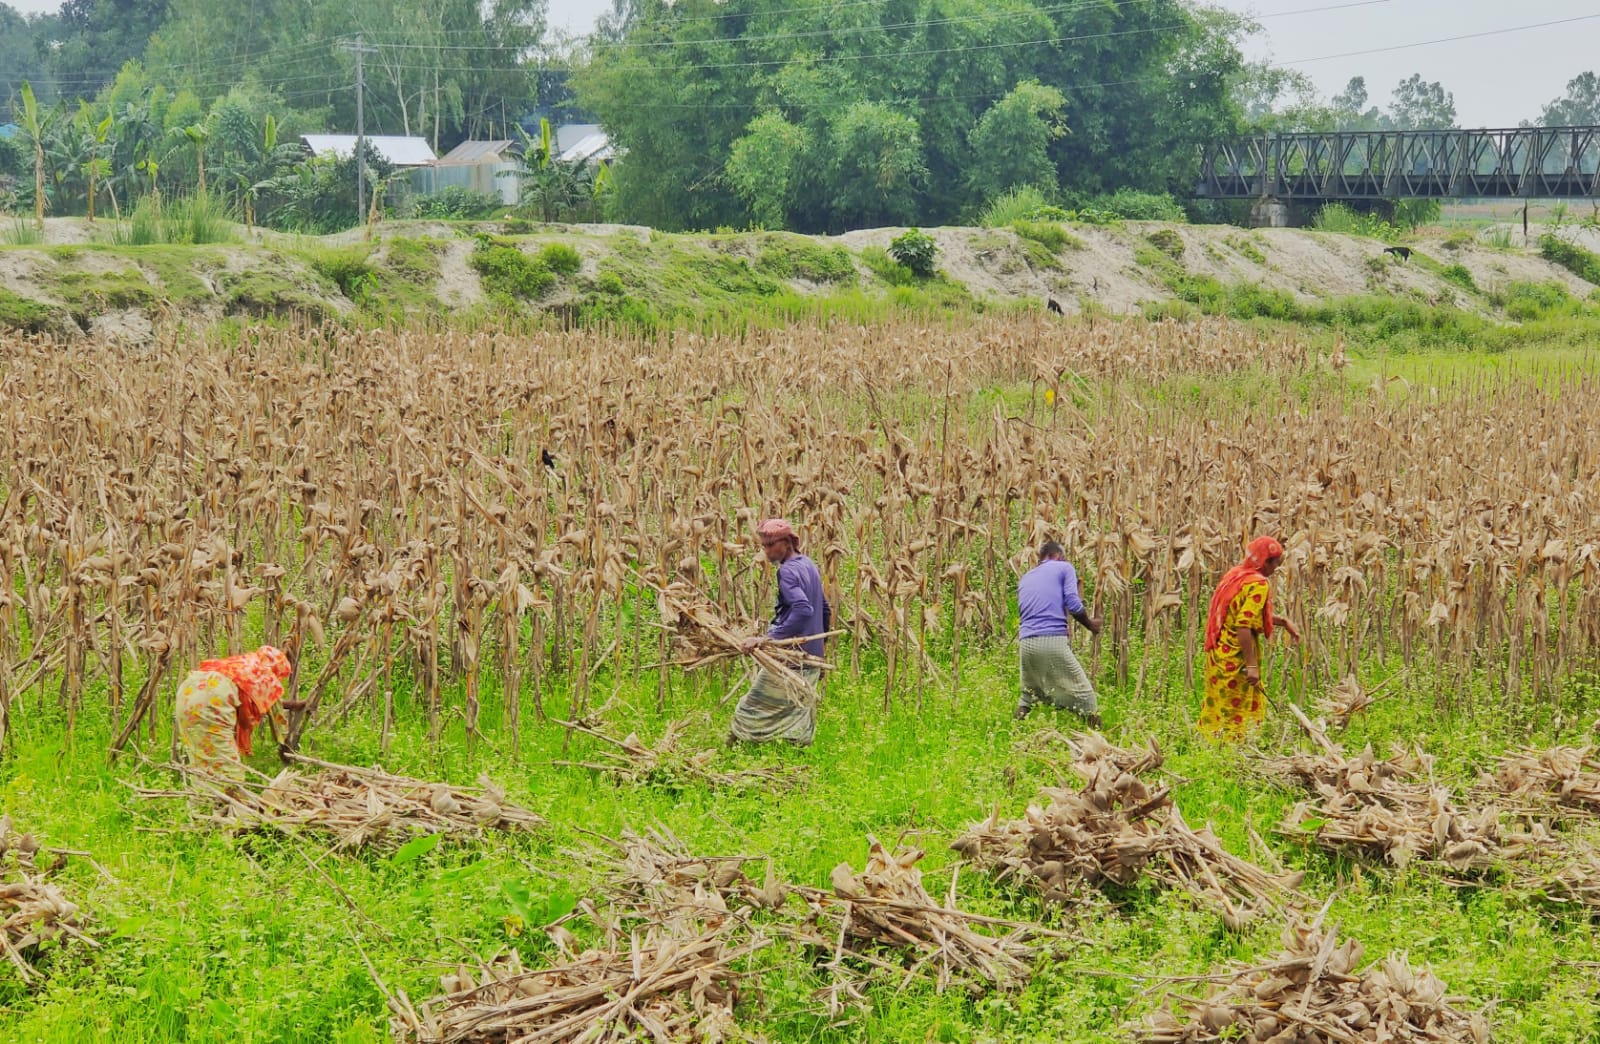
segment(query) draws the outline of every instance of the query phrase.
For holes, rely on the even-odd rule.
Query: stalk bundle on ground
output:
[[[799,766],[786,768],[768,767],[723,770],[716,767],[724,755],[717,749],[690,751],[680,748],[684,728],[677,722],[667,722],[660,740],[648,745],[634,732],[619,740],[601,730],[578,722],[557,721],[557,724],[592,737],[606,744],[592,761],[562,759],[553,761],[553,765],[586,768],[610,774],[623,783],[634,785],[653,785],[679,788],[695,784],[727,787],[754,786],[781,789],[794,785],[805,770]]]
[[[10,816],[0,816],[0,950],[1,966],[10,966],[26,985],[37,983],[43,975],[34,965],[41,944],[57,941],[97,946],[78,907],[49,876],[64,863],[64,855],[42,849],[34,835],[15,832]],[[40,866],[40,855],[47,857],[46,865]]]
[[[198,823],[236,831],[268,831],[287,835],[314,834],[331,839],[336,849],[370,848],[388,852],[414,838],[436,834],[479,837],[487,830],[532,831],[544,823],[538,815],[507,800],[506,793],[484,775],[475,787],[463,787],[390,774],[377,769],[340,765],[291,754],[293,760],[316,770],[308,772],[287,768],[274,777],[240,785],[220,781],[188,767],[176,767],[191,785],[187,792],[136,788],[135,793],[150,799],[188,799],[190,812]]]
[[[1404,954],[1392,954],[1362,970],[1363,946],[1354,939],[1341,940],[1319,917],[1309,924],[1294,916],[1283,930],[1283,951],[1265,965],[1239,968],[1227,976],[1227,985],[1203,999],[1183,998],[1148,1016],[1135,1035],[1142,1044],[1314,1044],[1372,1042],[1402,1044],[1488,1044],[1490,1027],[1482,1015],[1462,1013],[1432,970],[1413,968]]]
[[[733,926],[701,927],[679,920],[669,925],[644,929],[584,951],[546,968],[525,971],[516,951],[474,968],[463,967],[441,978],[443,993],[415,1010],[402,994],[394,998],[391,1026],[398,1044],[561,1044],[565,1042],[680,1041],[710,1044],[748,1039],[734,1020],[733,1010],[742,963],[770,941],[760,937],[734,937]]]
[[[668,829],[658,826],[640,834],[625,828],[617,839],[601,838],[605,846],[593,860],[607,869],[606,893],[613,905],[623,905],[649,921],[662,922],[689,912],[711,922],[737,910],[760,909],[775,911],[782,907],[790,889],[777,877],[770,857],[734,855],[726,856],[696,856]],[[747,871],[755,864],[765,864],[761,884],[757,884]]]
[[[1076,737],[1073,770],[1085,781],[1082,789],[1047,788],[1020,820],[1001,820],[998,810],[984,823],[976,825],[951,846],[977,866],[1037,889],[1047,902],[1066,904],[1077,901],[1079,888],[1109,882],[1127,886],[1145,874],[1166,885],[1181,887],[1217,904],[1230,924],[1242,924],[1259,907],[1278,905],[1299,882],[1299,875],[1275,875],[1227,852],[1209,830],[1196,831],[1186,826],[1165,785],[1152,789],[1138,774],[1158,768],[1163,757],[1152,742],[1143,752],[1114,747],[1095,733]]]
[[[1030,977],[1038,940],[1061,935],[1038,925],[970,914],[956,907],[957,871],[953,873],[948,894],[942,903],[926,892],[918,864],[924,853],[908,846],[893,854],[869,834],[869,852],[865,867],[858,873],[846,862],[832,871],[831,891],[799,887],[794,889],[807,903],[808,914],[803,922],[785,928],[788,937],[830,957],[826,964],[832,979],[822,993],[831,1013],[837,1014],[846,1004],[865,1004],[864,986],[872,976],[882,974],[901,988],[924,970],[932,973],[938,993],[959,981],[975,992],[1018,987]]]
[[[1322,750],[1318,754],[1301,753],[1263,761],[1263,771],[1269,776],[1295,783],[1312,791],[1315,797],[1292,806],[1279,831],[1311,841],[1321,847],[1383,860],[1395,866],[1405,866],[1417,857],[1440,863],[1457,872],[1480,871],[1507,860],[1529,856],[1554,843],[1541,823],[1514,829],[1503,822],[1501,810],[1493,804],[1461,808],[1450,788],[1433,782],[1433,759],[1424,753],[1397,753],[1386,759],[1377,759],[1370,746],[1351,759],[1297,708],[1291,709]]]

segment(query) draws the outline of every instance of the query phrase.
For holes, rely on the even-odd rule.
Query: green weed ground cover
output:
[[[131,759],[105,767],[105,724],[82,720],[70,746],[51,705],[24,707],[0,779],[0,807],[49,844],[91,851],[109,876],[75,859],[66,877],[109,934],[97,954],[54,953],[48,987],[32,995],[0,970],[0,1038],[22,1042],[240,1041],[371,1042],[387,1039],[385,1005],[363,962],[363,951],[386,982],[419,1001],[435,992],[437,975],[462,957],[518,947],[531,965],[549,956],[549,943],[516,917],[513,895],[563,905],[596,892],[596,868],[581,855],[590,835],[664,823],[701,854],[770,853],[789,880],[823,887],[838,861],[861,865],[869,832],[925,847],[933,893],[947,886],[948,840],[995,807],[1017,816],[1043,785],[1057,784],[1065,761],[1018,749],[1018,740],[1074,722],[1049,711],[1013,724],[1015,669],[1010,648],[993,648],[965,664],[959,689],[928,689],[920,716],[905,697],[883,711],[881,674],[870,661],[859,680],[831,680],[813,749],[743,749],[726,754],[726,765],[804,766],[806,779],[789,793],[621,785],[583,769],[556,768],[565,732],[553,724],[527,725],[517,756],[451,735],[430,748],[419,709],[402,703],[400,727],[385,768],[464,783],[486,770],[551,823],[538,834],[441,847],[413,862],[324,854],[319,844],[188,831],[180,808],[136,800],[124,781],[162,782],[162,774]],[[1176,661],[1153,661],[1140,696],[1098,673],[1110,737],[1131,744],[1153,735],[1168,754],[1177,803],[1190,823],[1212,822],[1231,851],[1261,860],[1249,834],[1269,838],[1275,857],[1308,873],[1305,889],[1375,958],[1394,949],[1433,965],[1454,993],[1494,1006],[1497,1041],[1593,1041],[1600,1025],[1592,973],[1577,962],[1600,958],[1600,939],[1590,918],[1486,887],[1448,887],[1418,868],[1399,872],[1309,851],[1271,832],[1296,796],[1259,780],[1253,759],[1299,743],[1280,701],[1260,740],[1244,752],[1213,747],[1191,730],[1198,699]],[[762,953],[739,1017],[773,1041],[1112,1041],[1159,997],[1148,977],[1206,974],[1230,960],[1264,960],[1277,950],[1278,924],[1269,917],[1236,934],[1192,900],[1139,885],[1076,923],[1080,937],[1040,960],[1034,981],[1016,994],[935,994],[925,983],[873,993],[873,1010],[830,1024],[811,995],[824,981],[808,955],[778,946]],[[1438,693],[1427,673],[1415,671],[1345,737],[1351,747],[1417,743],[1440,756],[1441,780],[1461,783],[1507,746],[1556,740],[1555,721],[1588,722],[1598,691],[1593,682],[1571,684],[1560,703],[1516,713],[1485,691]],[[690,720],[689,745],[716,745],[728,721],[723,680],[675,681],[660,714],[652,674],[598,680],[597,697],[614,696],[607,721],[653,739],[669,717]],[[1056,921],[1026,894],[998,888],[972,870],[961,875],[962,903],[983,913]],[[315,755],[358,764],[381,759],[375,725],[355,720],[313,733]],[[1386,677],[1396,665],[1367,663],[1365,681]],[[278,767],[262,743],[253,764],[270,773]],[[595,742],[578,735],[568,754],[590,754]],[[498,711],[491,698],[485,717],[492,737]],[[551,710],[565,711],[565,696],[551,694]]]

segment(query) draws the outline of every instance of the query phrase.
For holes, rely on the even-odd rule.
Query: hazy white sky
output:
[[[1303,69],[1326,95],[1341,90],[1351,76],[1365,75],[1374,104],[1385,104],[1392,86],[1415,71],[1453,91],[1463,126],[1514,126],[1521,118],[1534,118],[1543,104],[1562,94],[1567,81],[1586,69],[1600,69],[1600,0],[1379,0],[1364,6],[1301,14],[1285,13],[1354,2],[1350,0],[1213,0],[1222,6],[1260,17],[1264,31],[1252,46],[1252,54]],[[610,0],[550,0],[550,23],[573,32],[585,32]],[[1497,34],[1369,54],[1347,54],[1478,33]],[[22,11],[43,11],[59,7],[57,0],[7,0]],[[1496,31],[1585,16],[1598,17],[1512,33]]]

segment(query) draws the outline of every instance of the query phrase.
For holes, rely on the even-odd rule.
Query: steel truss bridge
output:
[[[1472,130],[1363,131],[1277,134],[1206,146],[1197,196],[1227,199],[1275,199],[1283,201],[1389,200],[1408,198],[1596,198],[1600,182],[1600,126]]]

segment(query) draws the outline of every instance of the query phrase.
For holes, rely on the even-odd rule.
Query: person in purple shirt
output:
[[[830,628],[831,609],[823,592],[820,572],[813,561],[800,552],[800,541],[791,524],[781,519],[769,519],[758,527],[758,537],[767,560],[777,566],[777,601],[767,635],[749,638],[742,643],[743,650],[750,654],[766,642],[809,637],[800,647],[807,655],[820,659],[824,652],[824,635]],[[729,740],[758,743],[783,739],[800,746],[809,746],[815,737],[818,666],[803,666],[792,671],[805,683],[802,690],[793,679],[776,676],[762,669],[736,707],[730,731]]]
[[[1019,720],[1025,718],[1036,705],[1046,703],[1075,712],[1094,728],[1102,727],[1095,690],[1071,647],[1069,618],[1078,622],[1092,634],[1100,634],[1101,620],[1088,614],[1084,601],[1081,581],[1059,543],[1050,540],[1039,548],[1039,564],[1022,577],[1018,585],[1021,697],[1014,716]]]

